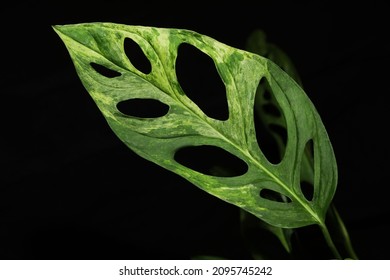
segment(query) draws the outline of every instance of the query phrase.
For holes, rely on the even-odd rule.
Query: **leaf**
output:
[[[141,156],[183,177],[205,191],[227,202],[238,206],[274,226],[289,228],[299,227],[311,224],[324,224],[326,211],[334,195],[337,179],[337,172],[334,154],[327,133],[315,108],[300,86],[278,66],[270,60],[255,54],[230,47],[207,36],[188,30],[125,25],[112,23],[86,23],[60,26],[54,26],[54,29],[66,45],[80,79],[115,133],[128,147]],[[183,43],[191,44],[213,59],[216,68],[225,86],[230,118],[223,121],[208,117],[183,91],[176,76],[175,68],[178,46]],[[277,165],[270,162],[259,147],[256,137],[254,123],[254,104],[257,87],[263,78],[267,81],[285,117],[288,139],[283,159]],[[230,155],[239,159],[247,164],[247,171],[240,175],[231,177],[221,177],[204,174],[177,162],[174,155],[183,147],[200,147],[202,146],[217,147]],[[144,118],[123,114],[117,107],[118,103],[136,99],[151,99],[170,107],[165,114],[154,118]],[[315,174],[313,199],[310,201],[305,198],[300,187],[300,165],[308,141],[313,141]],[[124,52],[123,45],[127,37],[137,43],[151,64],[151,70],[148,74],[138,70],[130,61]],[[278,202],[260,195],[263,190],[281,194],[289,198],[289,202]],[[103,75],[93,68],[93,64],[100,65],[117,75]]]

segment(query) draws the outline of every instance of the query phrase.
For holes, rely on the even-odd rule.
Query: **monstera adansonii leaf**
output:
[[[337,182],[337,168],[334,154],[328,135],[317,111],[301,87],[284,71],[271,60],[253,53],[231,47],[214,39],[190,30],[128,25],[98,22],[52,26],[65,44],[81,81],[114,132],[127,146],[140,156],[165,168],[183,177],[206,192],[247,211],[273,226],[288,228],[294,228],[314,224],[325,225],[325,215],[335,193]],[[176,64],[179,46],[184,43],[191,45],[211,58],[225,87],[228,107],[228,119],[222,120],[210,117],[186,94],[177,77]],[[283,157],[279,163],[270,162],[260,147],[254,124],[254,105],[257,89],[265,81],[284,116],[287,138]],[[245,163],[247,168],[243,173],[236,176],[217,176],[203,173],[180,163],[174,155],[185,147],[215,146]],[[118,104],[127,100],[155,100],[169,108],[162,116],[144,118],[125,114],[118,109]],[[306,148],[311,141],[313,149],[314,188],[313,195],[309,200],[304,194],[301,187],[301,168]],[[150,62],[150,71],[142,71],[134,65],[124,51],[126,37],[137,43]],[[277,193],[286,199],[275,201],[262,193]],[[110,70],[114,75],[105,75],[97,70],[97,66]]]

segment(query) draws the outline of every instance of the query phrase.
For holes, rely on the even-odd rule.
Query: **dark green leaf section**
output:
[[[274,226],[289,228],[299,227],[311,224],[324,224],[325,213],[334,195],[337,179],[337,172],[333,151],[325,129],[316,110],[302,89],[291,77],[272,61],[258,55],[230,47],[211,38],[192,31],[180,29],[169,29],[108,23],[90,23],[59,26],[53,27],[65,44],[74,63],[77,72],[84,86],[94,100],[115,134],[130,148],[141,156],[185,178],[203,190],[230,203],[238,206]],[[209,117],[183,92],[176,76],[175,65],[178,47],[183,43],[190,44],[202,51],[212,59],[226,89],[226,97],[228,102],[229,116],[228,120],[220,120]],[[257,88],[261,79],[266,80],[285,119],[287,131],[287,143],[282,160],[277,165],[269,162],[259,147],[255,132],[253,107]],[[215,146],[245,162],[248,168],[246,173],[232,177],[222,177],[201,173],[179,163],[175,160],[175,155],[178,150],[189,146]],[[128,99],[155,99],[169,107],[168,112],[161,117],[151,118],[134,117],[121,113],[116,104]],[[312,141],[314,148],[314,167],[315,171],[313,199],[308,201],[300,189],[300,168],[307,141]],[[133,66],[125,53],[123,45],[126,37],[136,42],[150,62],[151,71],[146,74]],[[275,201],[259,196],[263,188],[288,197],[292,201],[287,203]],[[106,77],[95,70],[91,65],[98,64],[120,74],[114,77]]]

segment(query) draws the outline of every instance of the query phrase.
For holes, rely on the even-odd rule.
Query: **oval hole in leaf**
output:
[[[277,118],[281,117],[281,113],[279,109],[272,103],[267,103],[263,105],[263,109],[265,112],[266,113],[273,116]]]
[[[169,110],[169,106],[155,99],[147,99],[136,98],[132,99],[121,101],[117,104],[117,109],[122,113],[128,116],[143,118],[154,118],[161,117],[167,114]]]
[[[129,60],[135,68],[145,74],[149,74],[150,73],[152,68],[149,60],[145,54],[140,46],[135,41],[130,38],[126,37],[124,41],[124,51]]]
[[[260,81],[258,87],[258,89],[261,89],[261,91],[258,91],[257,94],[259,94],[259,92],[262,92],[262,100],[270,101],[272,97],[272,96],[269,90],[269,86],[267,81],[266,78],[263,77]],[[265,104],[265,102],[263,101],[262,104]]]
[[[301,190],[304,196],[308,201],[312,201],[314,194],[314,188],[313,184],[306,181],[301,181],[300,184]]]
[[[270,91],[266,89],[263,94],[264,100],[270,101],[272,96],[271,95]],[[262,82],[266,80],[264,79],[263,79],[262,78],[261,83],[265,84],[265,82]]]
[[[229,117],[229,112],[225,86],[218,73],[213,60],[209,56],[190,44],[186,43],[181,43],[178,48],[178,55],[176,61],[176,73],[180,86],[188,97],[209,117],[221,120],[227,120]]]
[[[277,143],[275,139],[270,133],[265,126],[263,122],[261,122],[260,118],[255,116],[257,115],[255,114],[254,122],[256,134],[257,141],[260,148],[267,160],[272,163],[275,164],[279,163],[281,160],[279,153],[279,148]]]
[[[306,144],[304,151],[303,157],[301,161],[301,177],[300,184],[301,190],[303,194],[308,201],[312,201],[314,194],[314,184],[313,186],[314,178],[314,144],[312,139],[310,139]]]
[[[280,147],[280,139],[276,139],[275,137],[282,137],[286,137],[285,141],[281,142],[285,145],[287,140],[287,132],[283,133],[279,127],[274,132],[273,122],[279,121],[282,116],[284,121],[284,114],[279,110],[272,92],[265,78],[262,78],[259,83],[255,98],[254,115],[254,120],[257,142],[264,155],[268,161],[274,164],[279,164],[284,155],[284,148]],[[284,135],[279,136],[279,133]]]
[[[107,67],[97,63],[91,62],[90,64],[93,69],[100,74],[108,78],[114,78],[122,75],[118,72],[114,70],[107,68]]]
[[[269,124],[269,129],[280,137],[280,139],[285,147],[287,144],[287,131],[285,127],[275,124]]]
[[[219,147],[210,145],[203,145],[199,146],[189,146],[183,147],[176,151],[174,158],[177,162],[187,167],[203,174],[222,177],[233,177],[242,175],[246,173],[248,169],[248,165],[242,160],[234,155]]]
[[[310,139],[306,144],[305,149],[305,153],[307,153],[308,157],[314,160],[314,143],[313,139]],[[314,170],[314,165],[313,168]]]
[[[273,190],[267,189],[266,190],[265,188],[261,190],[259,196],[265,199],[266,199],[277,202],[285,203],[289,203],[293,201],[288,197],[280,193]]]

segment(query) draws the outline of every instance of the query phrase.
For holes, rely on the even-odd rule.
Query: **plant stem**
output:
[[[335,230],[335,234],[336,234],[338,238],[340,243],[342,243],[343,247],[348,255],[348,257],[354,259],[358,259],[358,257],[353,248],[349,234],[346,227],[337,210],[334,204],[332,203],[330,208],[329,209],[327,219],[331,222],[331,226],[333,226]]]
[[[334,256],[338,259],[342,259],[341,255],[335,245],[332,239],[328,229],[325,223],[319,225],[323,234],[325,238],[325,240],[328,246],[331,250]]]

